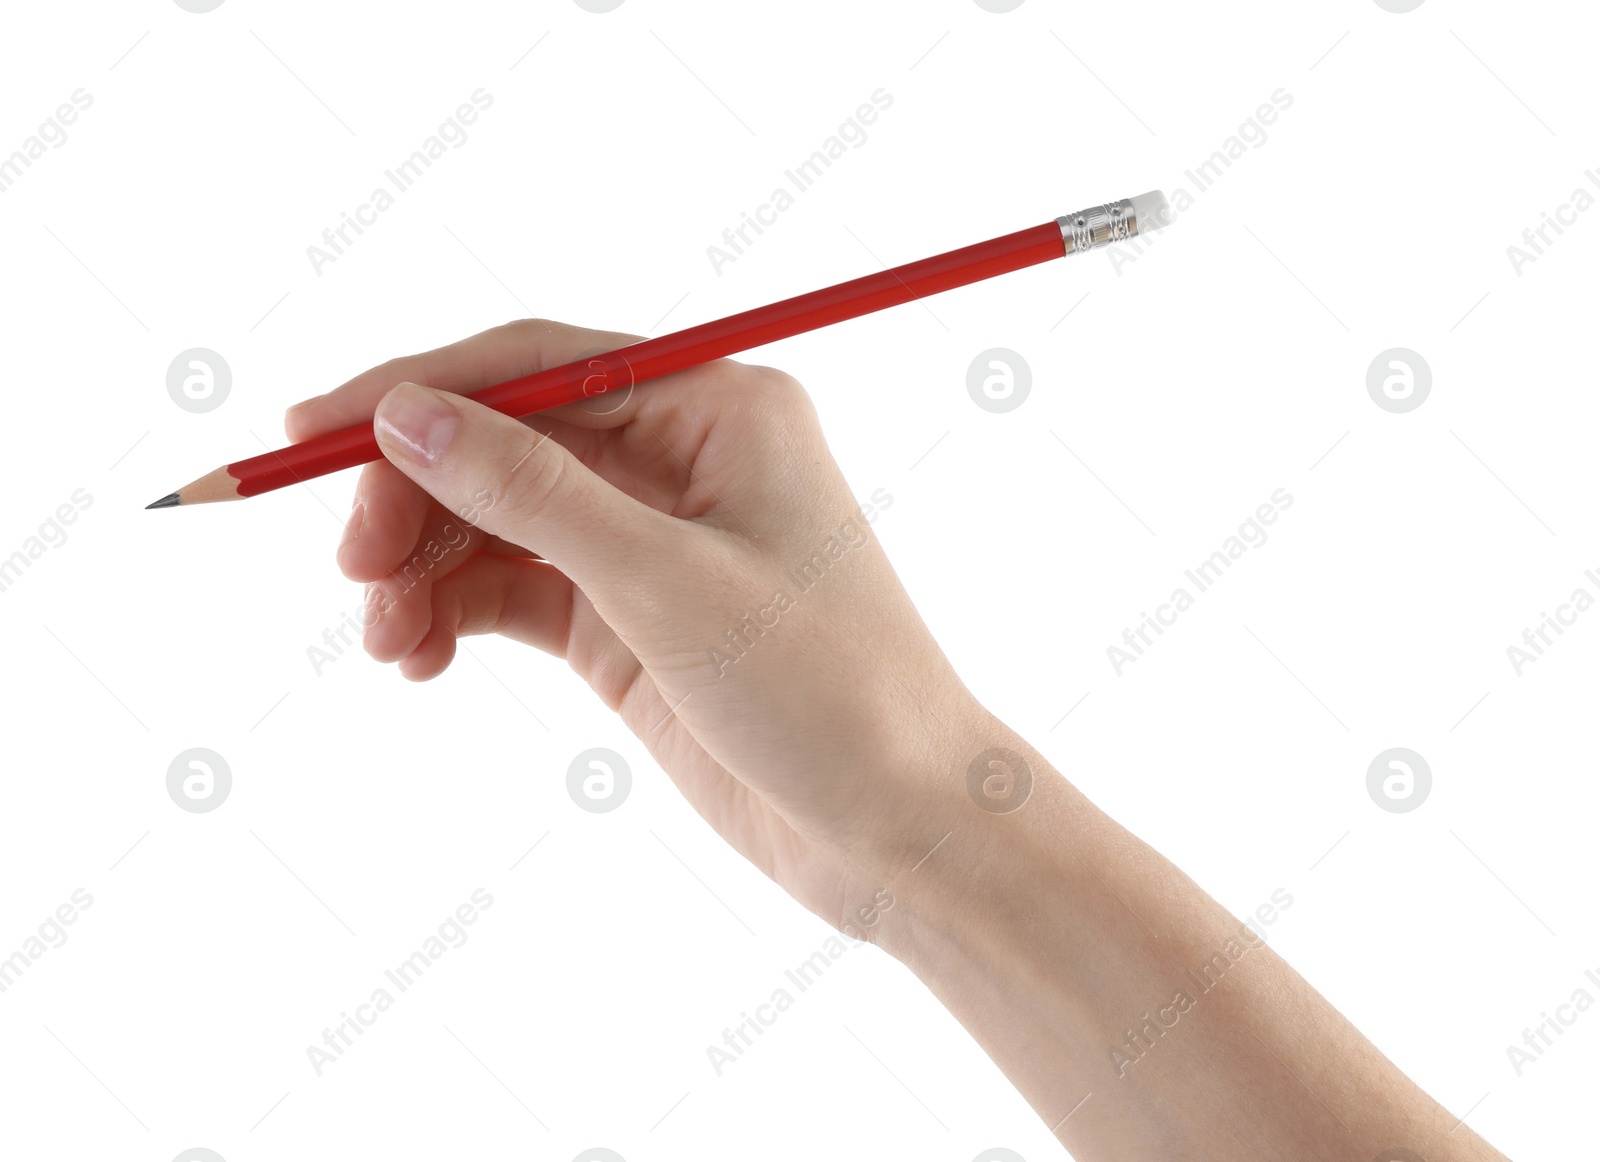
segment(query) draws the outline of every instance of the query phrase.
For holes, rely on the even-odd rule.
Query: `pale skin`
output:
[[[517,422],[458,395],[637,339],[530,319],[375,368],[287,413],[292,441],[373,418],[385,459],[364,468],[338,562],[348,578],[377,585],[382,615],[365,634],[366,652],[415,681],[435,678],[451,664],[458,637],[494,632],[562,657],[637,737],[712,829],[808,909],[903,961],[967,1028],[1070,1152],[1080,1161],[1293,1158],[1372,1162],[1398,1147],[1427,1162],[1504,1158],[1410,1080],[1275,953],[1162,856],[1106,816],[969,693],[923,624],[830,454],[807,393],[784,373],[726,360]],[[1033,783],[1020,807],[1001,813],[969,791],[969,766],[994,748],[1021,757]],[[797,597],[783,576],[832,540],[834,548],[822,577]],[[1202,991],[1191,975],[1230,943],[1211,989]],[[1015,760],[989,768],[1015,796]]]

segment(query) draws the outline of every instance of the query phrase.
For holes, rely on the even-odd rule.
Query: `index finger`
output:
[[[540,319],[526,319],[504,324],[447,346],[395,359],[367,370],[330,392],[290,407],[285,416],[285,432],[295,444],[323,433],[371,421],[379,400],[400,382],[419,382],[439,390],[464,394],[576,360],[586,355],[635,343],[640,337],[622,333],[586,329]]]

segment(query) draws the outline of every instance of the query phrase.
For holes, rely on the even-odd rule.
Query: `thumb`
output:
[[[374,430],[383,454],[423,489],[462,518],[495,535],[539,553],[591,595],[625,565],[629,573],[646,560],[664,555],[681,522],[637,501],[597,476],[553,438],[465,397],[407,383],[398,384],[381,399],[374,416]]]

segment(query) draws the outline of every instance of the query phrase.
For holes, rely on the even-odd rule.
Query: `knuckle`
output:
[[[416,381],[417,377],[424,374],[423,370],[428,364],[429,352],[418,352],[389,359],[381,365],[382,378],[388,381],[388,387],[407,380]]]
[[[764,365],[752,365],[751,370],[756,376],[761,386],[774,395],[787,400],[805,399],[809,397],[800,382],[791,375],[779,369]]]
[[[739,390],[741,405],[753,425],[762,430],[776,434],[795,435],[816,426],[818,415],[809,394],[796,378],[778,369],[760,365],[749,367]]]
[[[510,320],[497,329],[519,338],[530,338],[546,334],[561,325],[553,321],[539,317],[529,317]]]
[[[427,356],[423,354],[412,354],[389,359],[366,373],[363,379],[370,377],[372,387],[376,389],[376,393],[372,398],[373,403],[402,382],[426,383],[429,377],[427,373]]]
[[[529,317],[513,319],[488,329],[463,342],[481,351],[486,343],[491,348],[511,348],[538,353],[551,335],[562,330],[564,325],[547,319]]]

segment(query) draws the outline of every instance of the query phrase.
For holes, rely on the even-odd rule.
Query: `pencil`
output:
[[[1171,222],[1171,210],[1159,190],[1066,215],[1044,224],[900,266],[492,386],[471,394],[473,399],[497,411],[519,417],[616,390],[815,329],[1047,261],[1146,234]],[[220,467],[147,506],[166,508],[249,497],[382,458],[371,424],[362,423]]]

